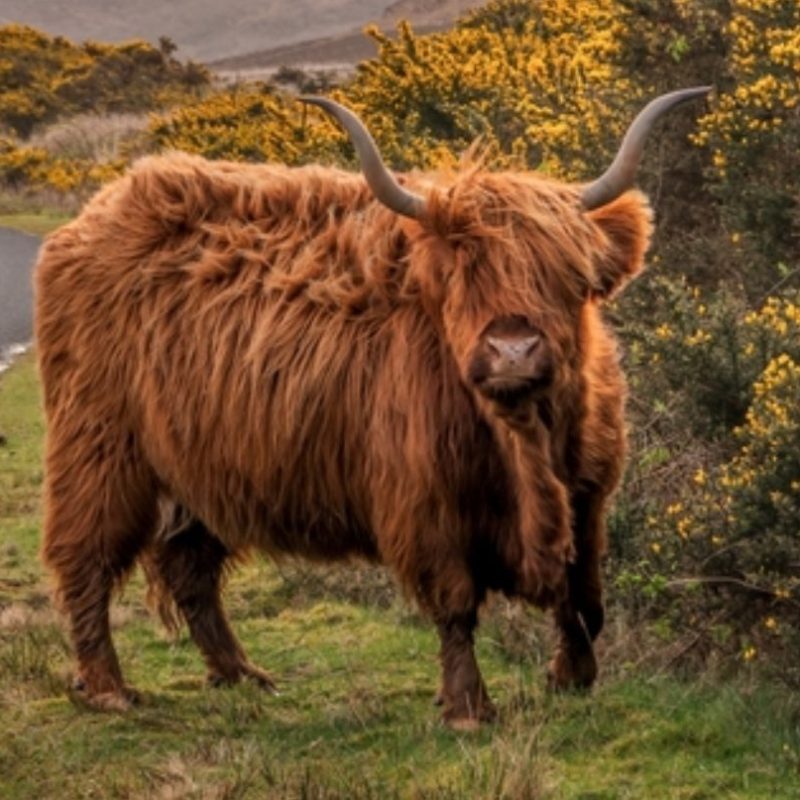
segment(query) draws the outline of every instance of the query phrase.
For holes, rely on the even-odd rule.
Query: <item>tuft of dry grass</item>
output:
[[[81,114],[53,124],[36,133],[26,142],[26,146],[42,148],[55,156],[71,159],[90,161],[101,164],[117,160],[134,158],[147,152],[148,139],[147,134],[148,118],[146,114],[120,113],[116,114]]]

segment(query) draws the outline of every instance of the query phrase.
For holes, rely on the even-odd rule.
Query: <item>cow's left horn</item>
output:
[[[611,165],[604,174],[584,188],[581,197],[583,207],[588,210],[603,206],[615,199],[632,186],[637,168],[641,160],[645,141],[657,119],[677,105],[692,99],[703,96],[711,90],[712,86],[700,86],[676,91],[659,96],[650,102],[637,116],[628,129],[618,152]]]
[[[305,96],[298,98],[303,102],[317,105],[336,119],[349,134],[360,160],[362,169],[367,182],[377,199],[389,208],[402,215],[416,219],[420,218],[424,213],[425,205],[423,198],[403,188],[392,175],[383,162],[374,139],[359,118],[351,111],[330,99],[316,96]]]

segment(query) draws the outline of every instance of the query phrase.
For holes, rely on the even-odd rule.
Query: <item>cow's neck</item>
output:
[[[520,582],[519,591],[536,602],[544,603],[553,602],[562,589],[565,565],[573,556],[572,520],[569,489],[563,452],[568,431],[560,414],[543,403],[507,410],[493,409],[496,431],[509,471],[517,503],[517,528],[521,546]]]

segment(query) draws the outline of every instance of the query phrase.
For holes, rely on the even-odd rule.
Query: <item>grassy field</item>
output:
[[[478,649],[490,690],[501,708],[502,722],[466,736],[443,729],[432,701],[438,678],[435,636],[430,626],[400,599],[380,570],[281,568],[257,561],[239,570],[228,585],[227,600],[233,621],[255,662],[272,671],[282,692],[273,698],[248,685],[223,690],[205,687],[202,661],[185,635],[171,642],[145,611],[142,579],[135,576],[113,608],[115,635],[124,670],[144,696],[143,704],[124,716],[91,713],[69,697],[70,656],[60,623],[50,608],[46,580],[37,561],[43,428],[33,359],[28,355],[0,379],[0,538],[0,798],[394,798],[682,798],[800,798],[800,699],[758,681],[754,672],[725,685],[702,677],[689,681],[642,666],[619,627],[604,634],[603,675],[591,696],[551,696],[542,689],[548,643],[547,626],[540,615],[502,602],[493,604],[479,632]]]

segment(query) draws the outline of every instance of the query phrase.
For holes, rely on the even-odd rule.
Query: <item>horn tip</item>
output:
[[[621,147],[611,165],[602,176],[585,187],[580,200],[585,210],[590,210],[610,202],[633,184],[634,173],[642,154],[645,139],[656,120],[680,104],[703,97],[714,89],[713,85],[701,85],[672,91],[654,98],[636,117],[626,133]]]
[[[330,101],[325,98],[321,96],[315,95],[301,95],[296,98],[299,102],[321,106]]]
[[[340,123],[345,124],[344,120],[353,115],[346,107],[331,99],[320,95],[303,95],[296,98],[297,100],[305,104],[318,107],[331,116],[337,119]]]
[[[710,93],[715,87],[712,85],[702,85],[679,90],[677,90],[671,94],[680,102],[682,100],[690,100],[702,97]]]

